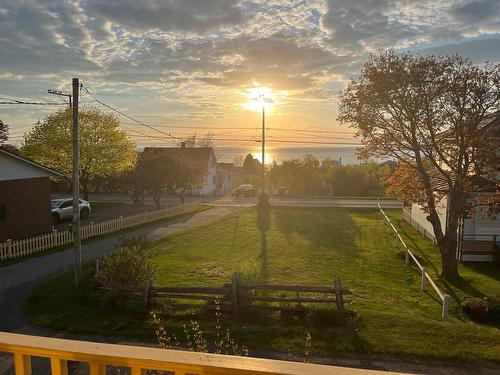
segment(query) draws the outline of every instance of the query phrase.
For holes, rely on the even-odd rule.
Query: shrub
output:
[[[100,264],[100,269],[97,278],[98,282],[116,284],[131,287],[142,287],[148,282],[153,282],[155,277],[156,267],[151,261],[152,255],[152,244],[143,236],[126,236],[117,243],[117,248],[115,252],[104,257]]]
[[[461,303],[462,307],[465,312],[471,319],[481,321],[479,320],[484,320],[487,316],[490,308],[490,304],[489,300],[485,297],[482,298],[478,297],[468,297]]]

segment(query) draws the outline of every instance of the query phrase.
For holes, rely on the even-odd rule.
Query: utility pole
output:
[[[263,102],[262,105],[262,143],[261,148],[262,146],[261,162],[262,160],[261,167],[261,193],[265,192],[265,102]]]
[[[73,154],[73,169],[72,173],[73,183],[73,223],[72,227],[73,231],[74,249],[74,263],[75,285],[79,287],[81,279],[81,238],[80,227],[79,190],[80,186],[79,179],[79,140],[78,111],[79,91],[80,87],[78,78],[73,78],[72,82],[73,96],[73,107],[72,105],[73,116],[72,120],[73,126],[72,132]]]
[[[50,94],[67,97],[69,100],[69,107],[71,110],[72,106],[72,95],[67,93],[61,92],[63,91],[48,89],[48,93]]]

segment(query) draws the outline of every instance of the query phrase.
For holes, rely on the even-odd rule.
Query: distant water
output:
[[[357,147],[347,146],[334,146],[330,147],[302,147],[270,148],[266,150],[266,164],[274,160],[279,161],[290,159],[302,159],[305,155],[310,154],[314,155],[321,161],[328,158],[335,160],[341,160],[343,164],[359,164],[359,160],[357,158]],[[256,148],[217,147],[215,147],[214,151],[219,162],[233,162],[237,159],[251,153],[260,160],[260,150]]]

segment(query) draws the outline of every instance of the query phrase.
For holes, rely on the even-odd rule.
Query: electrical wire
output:
[[[99,99],[86,88],[83,89],[89,94],[89,95],[93,97],[94,100],[100,104],[129,119],[137,123],[150,129],[174,139],[181,140],[181,138],[172,135],[172,134],[159,130],[152,126],[134,118],[134,117],[130,116],[119,110],[105,103]]]

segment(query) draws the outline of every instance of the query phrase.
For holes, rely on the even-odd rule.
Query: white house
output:
[[[478,190],[469,196],[468,200],[469,214],[462,218],[457,236],[458,242],[457,257],[462,261],[475,261],[500,262],[500,215],[491,210],[488,204],[481,204],[481,195],[495,192],[498,188],[497,182],[500,181],[500,171],[497,172],[496,181],[479,176],[473,177]],[[412,204],[410,208],[404,207],[404,219],[425,236],[435,241],[435,235],[431,224],[427,219],[428,214],[417,204]],[[494,137],[500,137],[500,110],[487,117],[481,125],[486,134],[490,134]],[[444,233],[448,219],[448,200],[445,196],[437,205],[437,210]]]
[[[143,152],[146,153],[160,153],[167,157],[176,157],[180,160],[192,160],[200,164],[200,170],[204,171],[200,184],[192,186],[191,190],[193,195],[208,196],[217,194],[217,162],[215,154],[212,148],[206,147],[186,147],[183,142],[180,147],[146,147]]]

